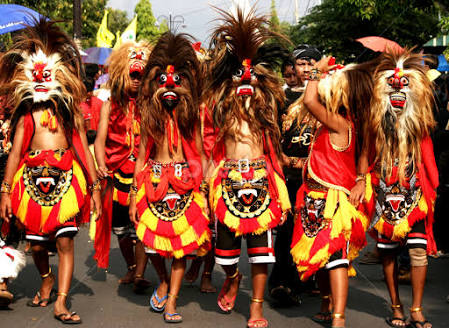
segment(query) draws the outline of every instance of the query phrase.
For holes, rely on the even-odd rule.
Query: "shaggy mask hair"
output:
[[[32,26],[27,27],[14,41],[13,45],[0,59],[0,76],[1,94],[8,96],[9,103],[12,108],[12,130],[13,132],[20,117],[36,109],[42,109],[51,108],[62,125],[70,141],[73,129],[78,129],[83,125],[83,120],[79,105],[85,96],[86,92],[81,76],[82,72],[81,58],[76,46],[70,38],[52,22],[41,19]]]
[[[151,46],[147,43],[142,41],[138,43],[130,42],[122,44],[117,50],[113,51],[108,59],[109,69],[108,67],[109,79],[106,86],[111,90],[111,98],[113,102],[117,104],[126,112],[131,85],[130,73],[132,70],[133,65],[139,67],[144,68],[151,52]]]
[[[239,9],[236,17],[222,10],[217,9],[222,16],[221,20],[222,24],[212,34],[211,48],[214,47],[212,58],[209,71],[207,93],[204,101],[209,104],[208,108],[213,108],[213,115],[214,125],[220,129],[218,140],[229,134],[234,134],[233,129],[244,121],[250,123],[249,127],[256,142],[261,142],[263,130],[271,138],[276,152],[280,154],[280,133],[277,118],[277,108],[283,104],[285,100],[281,79],[274,73],[273,69],[281,64],[282,60],[289,55],[281,46],[268,46],[263,44],[272,37],[283,39],[283,37],[270,31],[268,22],[265,17],[255,17],[253,8],[249,15],[244,16],[243,12]],[[248,85],[253,89],[252,95],[238,95],[237,88],[242,85],[239,77],[244,69],[243,61],[250,59],[252,78]]]
[[[433,95],[431,82],[426,76],[423,64],[423,55],[413,53],[408,49],[404,53],[400,54],[390,52],[383,54],[375,73],[374,94],[369,122],[369,128],[374,138],[377,157],[381,165],[381,170],[383,178],[391,176],[394,163],[398,159],[398,175],[401,182],[405,180],[409,174],[414,174],[418,165],[421,161],[421,152],[420,147],[422,139],[428,136],[435,125],[433,114]],[[408,79],[408,84],[399,89],[392,88],[388,81],[394,75],[395,71],[401,70],[401,74]],[[393,107],[390,100],[390,96],[394,96],[399,90],[405,97],[405,106],[399,110]]]
[[[200,64],[190,41],[191,37],[185,34],[174,34],[170,32],[165,32],[160,38],[151,54],[144,72],[141,86],[139,92],[138,102],[142,115],[142,124],[144,136],[153,138],[157,143],[161,143],[164,137],[167,120],[175,114],[180,132],[183,137],[187,139],[194,139],[194,134],[195,126],[199,121],[199,100],[201,92],[201,81],[198,77],[201,73]],[[181,78],[181,85],[172,89],[168,89],[159,85],[158,80],[162,74],[164,74],[169,65],[173,66],[175,71]],[[179,100],[176,106],[170,110],[163,106],[162,95],[169,91],[176,93]]]

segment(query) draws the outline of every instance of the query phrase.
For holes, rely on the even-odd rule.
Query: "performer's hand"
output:
[[[130,196],[129,213],[130,220],[136,225],[138,224],[139,220],[138,221],[136,202],[136,196],[131,194]]]
[[[109,176],[108,169],[105,167],[98,167],[97,171],[97,175],[99,179],[104,179],[108,177]]]
[[[365,196],[365,181],[363,180],[359,180],[356,184],[351,190],[349,197],[349,200],[352,205],[356,207],[364,200]]]
[[[286,221],[289,213],[291,212],[289,211],[284,211],[282,214],[279,225],[283,225]]]
[[[1,218],[5,220],[7,222],[9,222],[12,217],[12,211],[10,195],[7,193],[1,193],[0,210],[0,214]]]
[[[335,68],[338,65],[332,64],[334,65],[329,65],[329,60],[330,62],[331,57],[327,57],[325,56],[318,62],[314,65],[314,67],[323,73],[325,73]]]
[[[91,211],[95,211],[97,214],[97,219],[101,217],[102,213],[101,194],[100,190],[97,190],[92,193],[91,204]]]

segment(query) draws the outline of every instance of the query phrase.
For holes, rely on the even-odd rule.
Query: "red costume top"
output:
[[[88,129],[91,130],[97,130],[103,101],[96,97],[97,96],[92,96],[88,98],[87,97],[86,101],[81,103],[80,106],[84,115],[85,119],[89,119],[90,121]]]
[[[106,165],[110,171],[114,171],[121,167],[126,161],[131,154],[136,158],[138,157],[140,138],[140,114],[136,109],[136,103],[134,98],[130,98],[128,110],[126,114],[118,105],[111,101],[111,107],[105,150],[105,155]]]
[[[303,170],[303,174],[309,174],[316,181],[328,188],[332,188],[343,191],[348,194],[355,184],[356,174],[355,151],[355,132],[352,123],[349,132],[349,138],[347,147],[338,147],[331,143],[329,130],[325,125],[321,126],[313,142],[308,161],[307,170]],[[304,176],[304,181],[306,181]]]

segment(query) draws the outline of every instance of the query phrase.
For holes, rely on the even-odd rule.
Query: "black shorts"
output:
[[[347,258],[349,243],[347,243],[346,249],[342,249],[332,254],[327,263],[325,266],[325,270],[330,270],[343,267],[349,267],[349,261]]]
[[[427,236],[425,226],[425,220],[422,220],[415,223],[412,227],[410,231],[402,242],[397,242],[389,240],[384,236],[380,234],[378,236],[377,247],[381,250],[398,250],[401,246],[405,246],[410,249],[415,248],[427,249]]]
[[[137,239],[137,237],[134,224],[131,221],[129,217],[129,207],[122,205],[115,201],[113,202],[112,217],[112,232],[120,238],[129,237],[133,239]]]
[[[239,261],[241,250],[241,244],[242,236],[235,237],[235,232],[231,231],[227,226],[216,220],[216,225],[215,260],[217,264],[224,265],[233,265],[238,263]],[[247,242],[247,250],[249,259],[249,263],[253,264],[260,263],[274,263],[275,259],[271,229],[259,235],[251,234],[243,235]]]

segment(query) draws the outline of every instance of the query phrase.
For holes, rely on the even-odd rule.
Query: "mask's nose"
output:
[[[244,73],[241,78],[241,82],[242,84],[245,83],[249,83],[251,80],[251,71],[249,67],[245,67],[245,69]]]

